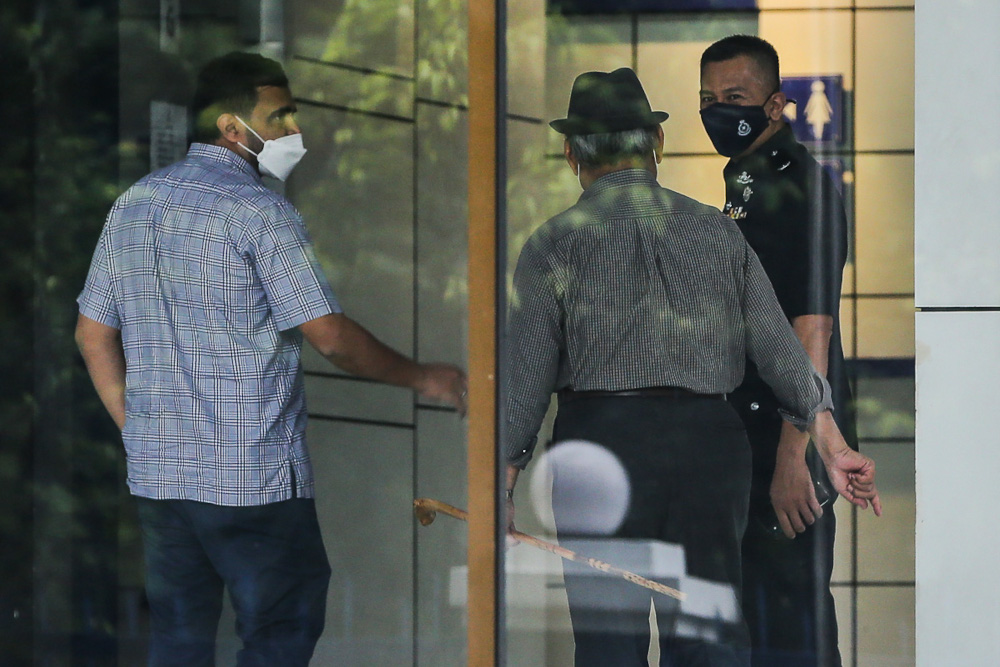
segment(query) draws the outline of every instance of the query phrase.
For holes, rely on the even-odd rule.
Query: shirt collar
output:
[[[646,169],[636,168],[630,168],[611,172],[602,176],[592,183],[582,194],[580,198],[581,201],[596,196],[608,190],[629,185],[640,184],[657,185],[656,177]]]
[[[218,163],[225,167],[251,176],[259,181],[261,176],[256,169],[244,158],[233,151],[226,148],[210,144],[194,142],[189,149],[187,157],[203,159]]]
[[[786,148],[792,145],[796,142],[791,126],[786,122],[759,150],[763,150],[768,149],[772,150]]]

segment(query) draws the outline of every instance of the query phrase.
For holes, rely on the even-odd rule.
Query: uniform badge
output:
[[[748,202],[753,194],[753,191],[749,185],[744,189],[743,194],[743,198],[745,202]]]
[[[755,180],[744,170],[736,180],[737,183],[741,185],[748,185]]]
[[[741,220],[747,218],[747,213],[742,206],[737,207],[732,204],[732,202],[727,202],[722,212],[726,216],[734,220]]]

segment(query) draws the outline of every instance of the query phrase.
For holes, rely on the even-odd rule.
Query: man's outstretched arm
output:
[[[446,402],[457,408],[464,416],[466,408],[467,379],[462,370],[450,364],[430,363],[420,364],[388,347],[363,327],[342,313],[325,315],[299,325],[302,333],[312,346],[329,361],[341,369],[350,373],[396,386],[411,388],[427,398]]]
[[[125,425],[125,379],[126,363],[119,330],[91,319],[81,314],[78,318],[75,334],[75,340],[85,362],[89,375],[105,408],[121,430]]]

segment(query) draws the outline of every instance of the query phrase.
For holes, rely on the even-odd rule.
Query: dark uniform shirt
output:
[[[833,390],[834,416],[849,444],[856,448],[854,418],[840,335],[839,306],[843,272],[847,255],[847,222],[841,196],[832,179],[804,146],[798,143],[789,127],[785,127],[750,155],[731,160],[724,170],[727,202],[722,212],[734,220],[759,258],[788,320],[805,315],[829,315],[835,319],[829,348],[828,377]],[[729,397],[739,412],[747,417],[747,429],[753,430],[755,416],[773,416],[779,404],[770,388],[761,378],[754,364],[749,361],[743,384]]]
[[[640,168],[610,172],[591,185],[573,207],[549,220],[536,231],[522,249],[514,277],[509,316],[506,365],[506,451],[509,462],[523,467],[529,459],[552,392],[560,389],[617,391],[658,386],[680,387],[702,394],[730,393],[741,381],[746,357],[753,360],[793,422],[805,425],[830,404],[829,386],[819,377],[781,312],[760,263],[735,225],[719,211],[659,186],[652,174]]]

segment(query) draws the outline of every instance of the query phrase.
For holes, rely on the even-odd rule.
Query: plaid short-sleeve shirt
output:
[[[287,200],[264,187],[255,169],[241,157],[225,148],[195,143],[184,160],[139,180],[115,202],[100,237],[79,303],[82,315],[121,331],[126,361],[126,422],[123,432],[130,489],[134,495],[157,499],[185,499],[231,506],[257,505],[313,495],[313,477],[305,441],[306,408],[300,358],[302,337],[297,325],[341,310],[314,254],[300,215]]]

